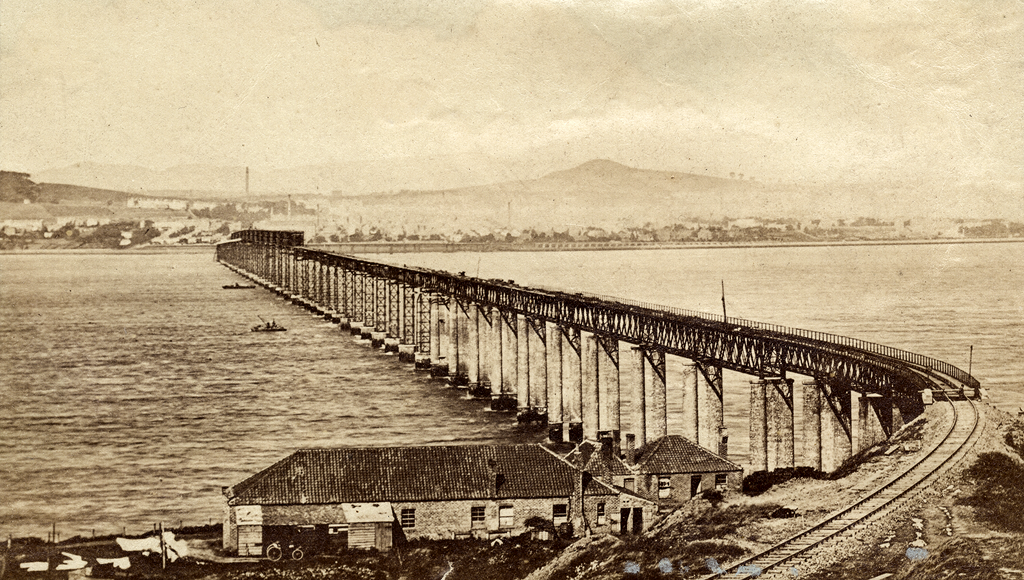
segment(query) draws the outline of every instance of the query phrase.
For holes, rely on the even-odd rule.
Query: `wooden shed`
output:
[[[392,522],[394,518],[392,506],[389,502],[378,502],[374,503],[348,503],[341,505],[347,525],[347,548],[375,548],[382,551],[388,551],[392,546]]]

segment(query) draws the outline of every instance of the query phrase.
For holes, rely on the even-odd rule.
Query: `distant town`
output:
[[[28,173],[0,172],[0,250],[128,248],[213,244],[226,240],[232,231],[251,228],[304,231],[308,244],[416,243],[426,247],[437,244],[516,249],[640,246],[658,244],[898,242],[920,240],[1001,239],[1024,237],[1024,223],[998,218],[982,219],[906,216],[878,217],[809,217],[749,216],[737,209],[735,215],[687,215],[678,198],[634,199],[644,195],[625,190],[617,196],[599,184],[593,200],[574,190],[559,199],[534,187],[518,193],[482,188],[431,192],[405,191],[360,196],[268,195],[229,198],[193,192],[177,195],[144,195],[69,185],[36,183]],[[736,185],[725,180],[694,193],[701,196],[735,194]],[[623,211],[622,202],[636,203],[634,212]],[[593,175],[577,175],[575,181],[593,182]],[[758,187],[744,182],[742,188]]]

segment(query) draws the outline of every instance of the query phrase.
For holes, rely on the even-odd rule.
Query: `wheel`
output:
[[[291,553],[291,559],[297,561],[303,559],[304,553],[301,547],[295,547]]]
[[[267,547],[267,558],[270,560],[275,562],[280,560],[283,556],[283,552],[280,545],[276,542]]]

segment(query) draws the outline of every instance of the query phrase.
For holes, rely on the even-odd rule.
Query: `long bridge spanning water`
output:
[[[630,413],[625,444],[639,446],[667,434],[669,386],[682,401],[683,436],[722,455],[727,454],[722,373],[726,369],[750,375],[750,461],[752,471],[801,466],[832,472],[848,457],[884,439],[921,412],[936,390],[952,397],[976,397],[981,393],[978,381],[957,367],[925,356],[851,338],[618,299],[519,286],[510,280],[486,280],[435,270],[391,265],[304,247],[302,232],[243,230],[216,249],[219,262],[368,339],[378,346],[490,402],[495,410],[518,411],[520,419],[547,423],[552,440],[611,439],[616,446],[623,433],[622,412]],[[686,372],[680,385],[666,384],[667,356],[684,358]],[[803,396],[802,457],[796,458],[794,397]],[[623,389],[632,403],[623,410]],[[804,377],[798,392],[793,375]]]

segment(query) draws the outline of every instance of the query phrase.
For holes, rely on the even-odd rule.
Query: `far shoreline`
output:
[[[1024,238],[987,238],[965,239],[954,239],[853,240],[782,242],[763,241],[739,242],[559,242],[523,243],[407,241],[364,242],[346,242],[307,244],[302,247],[335,253],[359,255],[364,254],[441,253],[474,252],[549,252],[572,251],[738,249],[869,246],[940,245],[1024,243]],[[214,252],[217,244],[143,246],[128,248],[47,248],[0,250],[0,255],[33,254],[137,254],[182,253],[206,254]]]

